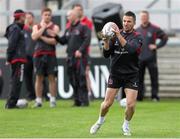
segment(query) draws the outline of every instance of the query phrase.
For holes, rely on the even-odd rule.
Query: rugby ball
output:
[[[124,98],[120,100],[119,103],[121,107],[125,108],[127,104],[127,102],[126,98]]]
[[[28,101],[25,99],[18,99],[16,106],[19,108],[24,108],[28,106]]]
[[[117,25],[113,22],[107,22],[103,27],[102,31],[102,35],[106,38],[110,39],[114,37],[115,35],[115,34],[112,30],[114,29],[112,27],[114,24]]]

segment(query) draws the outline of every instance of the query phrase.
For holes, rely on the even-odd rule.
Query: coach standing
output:
[[[27,61],[26,59],[25,46],[25,42],[24,33],[23,29],[25,20],[25,13],[24,11],[19,9],[14,12],[14,23],[13,23],[7,27],[6,31],[5,36],[8,40],[7,57],[6,65],[11,65],[11,85],[10,93],[8,97],[7,102],[5,106],[5,108],[9,109],[12,108],[16,108],[16,104],[20,94],[24,71],[24,65]]]
[[[57,41],[61,43],[62,44],[67,44],[67,60],[68,72],[69,80],[73,88],[74,94],[74,106],[89,106],[88,93],[86,81],[86,77],[85,73],[87,64],[87,55],[88,57],[87,48],[89,47],[91,38],[91,33],[90,29],[86,26],[81,24],[80,19],[79,13],[75,10],[72,10],[68,12],[68,19],[71,23],[71,24],[65,31],[64,35],[61,37],[56,36]]]
[[[144,81],[145,69],[147,66],[150,75],[152,92],[151,99],[154,101],[159,101],[158,90],[159,87],[158,82],[158,75],[157,56],[157,49],[158,49],[164,46],[167,42],[168,38],[167,36],[162,29],[152,24],[149,20],[149,15],[148,11],[141,11],[140,15],[141,25],[137,28],[137,32],[139,32],[142,34],[144,41],[141,54],[140,55],[140,83],[138,95],[138,100],[141,101],[143,100],[144,96],[145,87],[144,86]],[[160,38],[160,42],[157,44],[156,45],[156,40]]]

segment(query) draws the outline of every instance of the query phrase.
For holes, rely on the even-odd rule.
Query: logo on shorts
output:
[[[137,88],[138,87],[136,81],[132,86]]]
[[[111,78],[108,80],[108,84],[113,84],[113,80]]]

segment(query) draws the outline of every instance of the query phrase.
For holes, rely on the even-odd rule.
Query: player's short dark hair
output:
[[[83,10],[83,6],[81,4],[77,3],[72,5],[72,9],[74,9],[76,7],[81,7],[82,11]]]
[[[52,10],[50,8],[46,7],[42,9],[41,14],[45,13],[43,12],[48,12],[52,13]]]
[[[131,12],[133,11],[128,11],[123,15],[125,16],[129,16],[133,17],[134,21],[135,23],[136,21],[136,17],[135,13]]]

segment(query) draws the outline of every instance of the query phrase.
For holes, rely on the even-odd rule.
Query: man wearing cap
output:
[[[14,12],[14,22],[10,25],[7,27],[6,31],[5,36],[8,40],[7,56],[6,65],[11,65],[11,87],[9,95],[6,103],[5,108],[9,109],[14,108],[16,108],[16,104],[20,94],[22,82],[23,80],[24,64],[28,61],[26,60],[25,45],[25,41],[23,28],[24,26],[25,16],[25,12],[22,10],[19,9]]]

